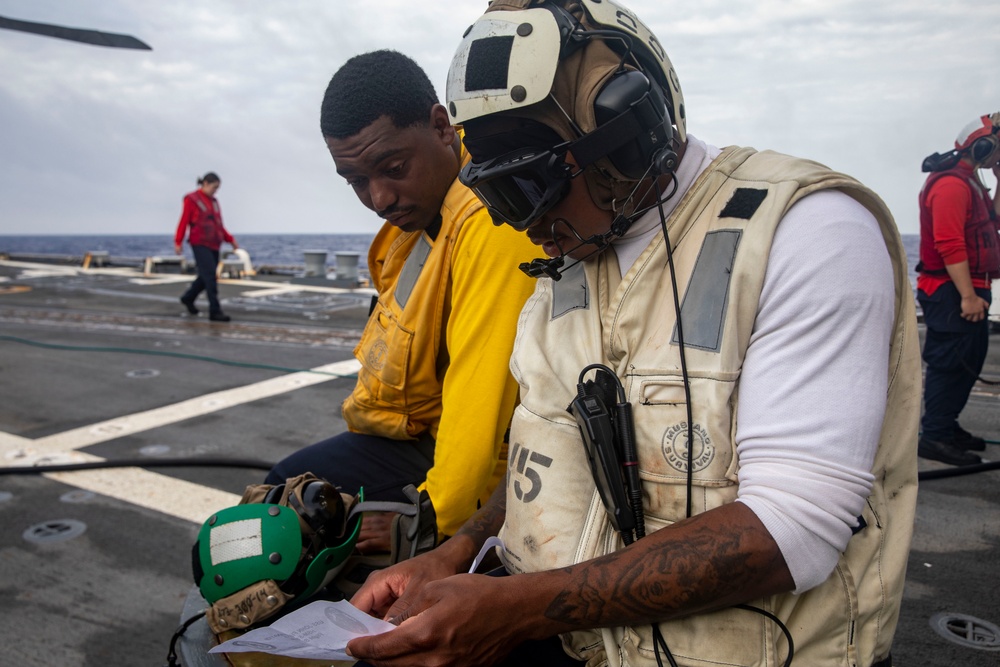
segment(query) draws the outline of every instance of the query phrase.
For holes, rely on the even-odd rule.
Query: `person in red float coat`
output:
[[[195,315],[199,312],[194,303],[199,294],[204,291],[209,301],[209,320],[227,322],[231,318],[223,313],[217,296],[216,269],[219,261],[220,247],[223,242],[230,243],[235,251],[239,247],[235,239],[224,227],[220,208],[215,195],[221,184],[220,178],[213,172],[208,172],[198,180],[199,189],[185,195],[182,213],[175,236],[175,251],[179,256],[182,252],[182,245],[186,234],[196,261],[197,277],[180,299],[190,314]]]
[[[991,280],[1000,275],[1000,239],[997,234],[1000,196],[990,194],[977,171],[988,167],[1000,182],[1000,112],[982,116],[962,130],[955,142],[955,150],[943,156],[938,164],[925,163],[924,170],[931,172],[919,196],[921,228],[920,261],[918,265],[917,296],[922,308],[927,329],[923,357],[927,365],[924,398],[924,411],[918,448],[918,456],[955,465],[973,465],[981,462],[980,457],[968,450],[982,451],[985,447],[984,440],[965,431],[958,423],[958,417],[965,405],[985,361],[989,340],[989,323],[987,317],[991,299]]]

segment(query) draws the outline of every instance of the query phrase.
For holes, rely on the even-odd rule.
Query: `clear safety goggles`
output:
[[[522,148],[480,163],[470,162],[461,170],[459,178],[462,183],[474,191],[487,208],[495,224],[507,224],[520,231],[524,230],[563,199],[568,191],[570,180],[583,171],[575,170],[564,160],[569,143],[550,149]]]

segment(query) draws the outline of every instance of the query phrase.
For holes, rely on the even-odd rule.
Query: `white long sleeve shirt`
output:
[[[890,259],[874,216],[855,200],[839,191],[819,191],[795,203],[780,222],[773,241],[755,323],[740,380],[736,440],[740,464],[738,498],[758,516],[779,547],[800,593],[819,584],[828,577],[849,540],[873,483],[871,471],[882,424],[887,390],[887,367],[894,313],[894,285]],[[700,173],[721,151],[689,135],[688,147],[678,171],[678,192],[664,204],[667,217]],[[652,237],[660,231],[659,211],[654,210],[641,217],[625,235],[613,244],[623,276]]]

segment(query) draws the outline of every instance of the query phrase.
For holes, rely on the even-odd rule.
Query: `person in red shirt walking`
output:
[[[235,239],[224,227],[220,207],[215,195],[221,184],[220,178],[213,172],[208,172],[198,180],[199,189],[184,195],[182,214],[175,235],[175,251],[179,256],[182,252],[182,245],[186,234],[193,252],[197,268],[197,277],[180,299],[190,314],[195,315],[199,312],[194,303],[199,294],[204,291],[209,301],[209,320],[227,322],[231,318],[222,311],[217,294],[216,274],[222,242],[230,243],[235,251],[239,247]]]
[[[990,116],[982,116],[962,130],[955,142],[955,149],[943,156],[936,154],[925,160],[923,170],[932,172],[920,192],[920,261],[918,265],[917,298],[923,310],[926,331],[923,358],[927,366],[921,434],[918,445],[918,456],[955,465],[974,465],[982,461],[973,451],[986,448],[983,439],[968,433],[958,424],[958,417],[966,403],[985,361],[989,339],[988,311],[991,300],[991,280],[1000,276],[1000,238],[997,233],[1000,198],[996,192],[992,197],[979,175],[979,168],[990,168],[1000,183],[1000,115],[1000,111]]]

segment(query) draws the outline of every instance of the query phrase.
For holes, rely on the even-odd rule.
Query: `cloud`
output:
[[[379,48],[395,48],[423,65],[442,97],[449,61],[463,31],[487,4],[456,1],[419,5],[401,0],[374,0],[364,3],[278,1],[254,5],[234,1],[150,3],[128,0],[68,4],[51,0],[7,0],[4,16],[133,34],[153,46],[150,52],[104,49],[0,30],[0,55],[6,70],[0,82],[0,183],[0,233],[172,233],[182,197],[205,171],[216,170],[224,179],[219,199],[233,232],[373,232],[378,223],[336,175],[318,130],[318,109],[328,78],[350,55]],[[628,2],[665,45],[683,84],[692,133],[712,143],[750,145],[810,157],[862,179],[885,198],[904,233],[917,231],[915,199],[923,178],[918,169],[924,155],[948,148],[958,130],[978,114],[1000,109],[994,72],[1000,57],[1000,44],[986,27],[1000,23],[1000,3],[963,0],[945,4],[915,5],[908,1],[803,0],[799,2],[723,0],[665,4],[658,0]]]

